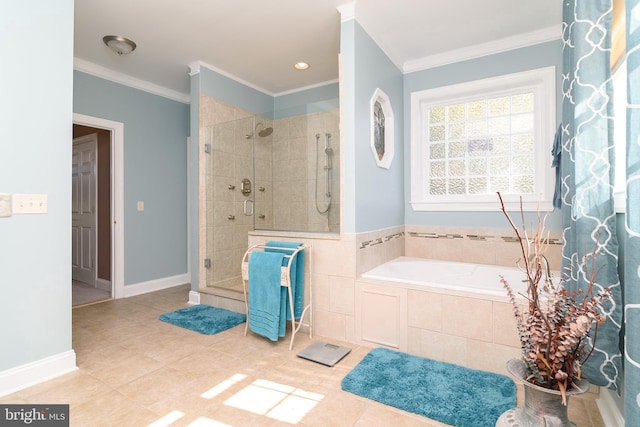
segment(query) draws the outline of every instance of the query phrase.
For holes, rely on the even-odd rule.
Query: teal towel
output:
[[[281,309],[283,297],[283,290],[287,289],[280,286],[281,268],[285,254],[281,253],[255,251],[250,254],[248,272],[249,287],[248,302],[249,311],[248,322],[249,328],[254,332],[268,338],[273,341],[277,341],[279,336],[284,336],[284,331],[281,325]]]
[[[292,293],[294,304],[294,316],[297,320],[301,317],[304,304],[304,249],[296,254],[292,262],[290,272],[290,281],[292,288]],[[265,246],[272,247],[283,248],[282,250],[269,248],[266,248],[265,251],[274,252],[282,252],[286,254],[290,254],[304,244],[301,243],[291,242],[268,241]],[[288,293],[286,293],[286,297],[283,302],[282,313],[286,313],[283,319],[291,320],[291,315],[288,298]],[[283,265],[287,265],[289,258],[283,258]]]

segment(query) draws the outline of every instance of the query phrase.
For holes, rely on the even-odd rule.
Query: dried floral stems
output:
[[[502,195],[498,193],[502,211],[515,232],[519,242],[522,255],[523,271],[526,275],[528,310],[522,310],[510,285],[502,276],[500,280],[513,306],[522,352],[522,359],[527,367],[528,374],[527,381],[546,388],[560,391],[566,405],[566,392],[574,386],[574,381],[581,377],[581,366],[593,352],[593,346],[587,351],[586,339],[595,323],[594,344],[597,333],[597,323],[604,321],[604,317],[601,313],[603,302],[610,297],[610,292],[607,288],[595,295],[593,288],[597,274],[595,259],[598,251],[597,246],[590,256],[591,260],[583,259],[582,262],[590,283],[580,302],[575,299],[583,291],[571,292],[565,290],[563,280],[555,285],[549,276],[548,262],[544,254],[547,246],[548,238],[544,231],[545,218],[541,217],[539,209],[537,228],[528,234],[524,222],[524,214],[521,198],[520,209],[523,223],[521,228],[517,227],[506,210]],[[542,280],[546,270],[547,280]]]

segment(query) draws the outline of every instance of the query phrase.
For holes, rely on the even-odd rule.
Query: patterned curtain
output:
[[[592,330],[591,343],[597,333],[596,347],[583,368],[583,374],[593,384],[620,390],[622,362],[619,340],[622,318],[621,288],[617,271],[618,259],[618,246],[613,199],[614,171],[613,110],[613,87],[609,60],[611,40],[612,0],[564,0],[563,5],[563,99],[562,150],[560,164],[563,228],[563,277],[569,290],[586,289],[593,271],[597,272],[594,291],[610,288],[613,298],[605,307],[606,321]]]
[[[640,132],[639,128],[640,118],[640,0],[626,0],[626,37],[627,59],[627,153],[627,188],[625,264],[624,280],[625,312],[625,331],[624,400],[625,419],[630,426],[632,420],[640,420],[640,255],[640,201],[638,197],[640,193]]]

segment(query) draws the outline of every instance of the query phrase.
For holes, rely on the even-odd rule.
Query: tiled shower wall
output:
[[[339,114],[338,109],[288,117],[274,121],[273,146],[273,225],[269,228],[269,216],[256,219],[256,229],[272,229],[289,231],[338,232],[340,215],[340,177],[339,172],[340,156]],[[333,152],[331,170],[326,170],[327,163],[324,153],[327,137]],[[330,187],[331,198],[327,197],[326,172],[330,173]],[[316,208],[316,176],[318,176],[317,199]],[[329,205],[328,213],[317,212],[327,210]]]
[[[248,246],[247,241],[248,232],[253,230],[253,220],[257,229],[299,230],[317,232],[339,232],[340,214],[340,184],[339,170],[340,160],[339,113],[337,109],[289,117],[274,121],[256,116],[249,112],[204,95],[200,95],[199,140],[199,236],[199,259],[211,259],[211,267],[205,269],[203,261],[199,263],[200,290],[212,287],[241,290],[240,262]],[[327,213],[319,213],[316,208],[316,161],[319,169],[318,208],[326,210],[328,199],[326,195],[326,159],[324,151],[327,134],[333,151],[333,167],[331,171],[331,205]],[[244,203],[247,198],[240,193],[240,183],[243,178],[250,178],[253,184],[254,216],[244,216]],[[253,127],[255,123],[262,123],[258,130],[273,126],[273,133],[265,137],[258,137]],[[205,144],[211,144],[211,153],[205,154]],[[255,165],[255,182],[252,176]],[[316,143],[316,133],[321,137]]]

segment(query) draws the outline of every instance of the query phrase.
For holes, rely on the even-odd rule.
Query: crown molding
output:
[[[471,46],[421,58],[416,60],[406,61],[401,68],[404,74],[437,67],[453,63],[490,55],[525,47],[545,42],[561,39],[562,35],[560,26],[554,26],[538,30],[481,44]]]
[[[353,2],[347,3],[336,7],[341,16],[341,22],[343,22],[351,20],[355,18],[355,1]]]
[[[121,73],[82,59],[74,57],[74,69],[82,72],[114,82],[150,93],[180,102],[190,104],[190,95],[180,92]]]
[[[194,75],[200,73],[202,67],[206,68],[217,73],[235,81],[241,84],[254,89],[272,97],[276,95],[267,90],[249,82],[205,62],[201,61],[195,61],[188,64],[190,70],[189,75]]]
[[[272,96],[277,97],[296,93],[316,88],[325,86],[331,84],[338,83],[340,79],[333,79],[331,80],[322,82],[306,86],[277,93]]]

